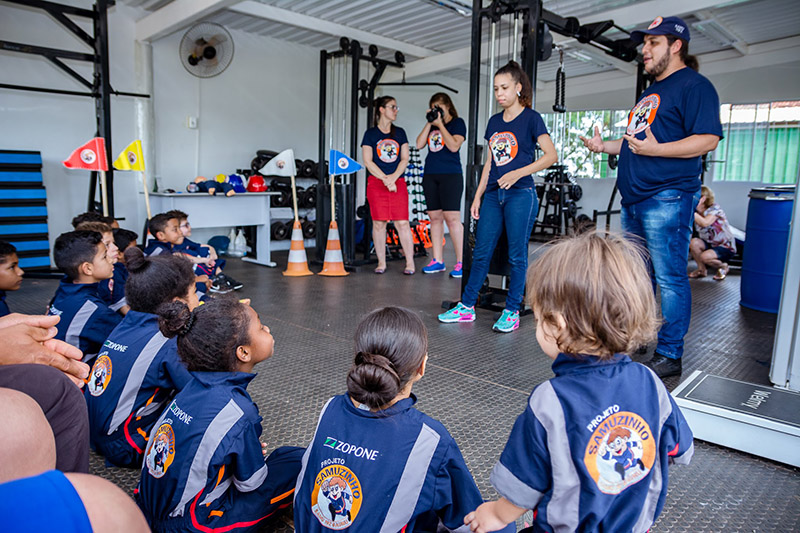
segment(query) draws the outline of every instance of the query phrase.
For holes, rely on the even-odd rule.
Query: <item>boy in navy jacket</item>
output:
[[[128,277],[128,271],[120,261],[121,251],[117,246],[111,226],[101,222],[83,222],[77,225],[77,230],[95,231],[101,234],[107,249],[109,259],[113,266],[113,277],[98,284],[98,292],[102,298],[112,310],[117,312],[124,316],[130,309],[125,294],[125,287]]]
[[[10,311],[5,301],[6,295],[6,291],[10,291],[18,290],[21,285],[24,272],[19,266],[19,260],[14,246],[8,242],[0,241],[0,317],[7,315]]]
[[[550,246],[527,272],[528,300],[537,318],[536,338],[543,351],[552,359],[555,377],[535,387],[522,414],[518,418],[490,479],[502,498],[482,505],[463,520],[476,532],[490,531],[517,519],[528,509],[535,509],[533,531],[621,531],[648,532],[663,508],[668,488],[668,466],[673,463],[688,464],[693,454],[693,435],[680,411],[655,372],[624,355],[654,337],[657,326],[653,290],[639,249],[619,236],[591,233]]]
[[[158,214],[152,217],[148,223],[149,232],[155,238],[149,240],[143,252],[147,256],[181,253],[180,247],[185,239],[179,228],[179,220],[172,212]],[[196,290],[201,301],[205,301],[206,292],[213,286],[207,274],[198,274],[196,278]],[[194,264],[198,263],[200,258],[185,256]],[[230,292],[233,288],[226,290],[218,290],[214,292]]]
[[[50,304],[48,311],[48,315],[58,315],[62,318],[57,325],[57,339],[64,341],[82,350],[85,362],[93,361],[106,338],[122,319],[122,316],[110,309],[98,293],[98,283],[113,277],[113,266],[108,257],[106,247],[102,240],[102,235],[94,231],[74,231],[62,234],[56,240],[53,253],[56,265],[65,274]]]

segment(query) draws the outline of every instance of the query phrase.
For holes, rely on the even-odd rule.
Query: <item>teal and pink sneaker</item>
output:
[[[493,330],[506,333],[516,330],[519,326],[519,311],[514,311],[504,310],[499,318],[493,326]]]
[[[443,323],[470,322],[474,321],[476,317],[474,307],[468,307],[459,302],[457,306],[444,313],[438,315],[438,320]]]

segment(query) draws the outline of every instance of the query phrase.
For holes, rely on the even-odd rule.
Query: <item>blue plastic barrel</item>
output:
[[[746,238],[743,258],[740,305],[760,311],[778,313],[795,192],[795,185],[751,189],[750,193],[746,227]]]

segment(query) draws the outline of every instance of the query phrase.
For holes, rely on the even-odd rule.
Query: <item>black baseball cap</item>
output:
[[[688,26],[681,18],[672,16],[663,18],[659,16],[654,20],[646,30],[638,30],[631,32],[630,36],[631,40],[637,43],[642,43],[644,39],[644,35],[672,35],[688,42],[690,39],[690,34]]]

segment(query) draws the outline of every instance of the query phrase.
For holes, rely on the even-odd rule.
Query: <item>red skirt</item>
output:
[[[397,192],[390,192],[381,180],[369,174],[367,184],[367,200],[369,204],[372,219],[382,221],[409,220],[409,199],[407,187],[405,180],[401,178],[396,181]]]

